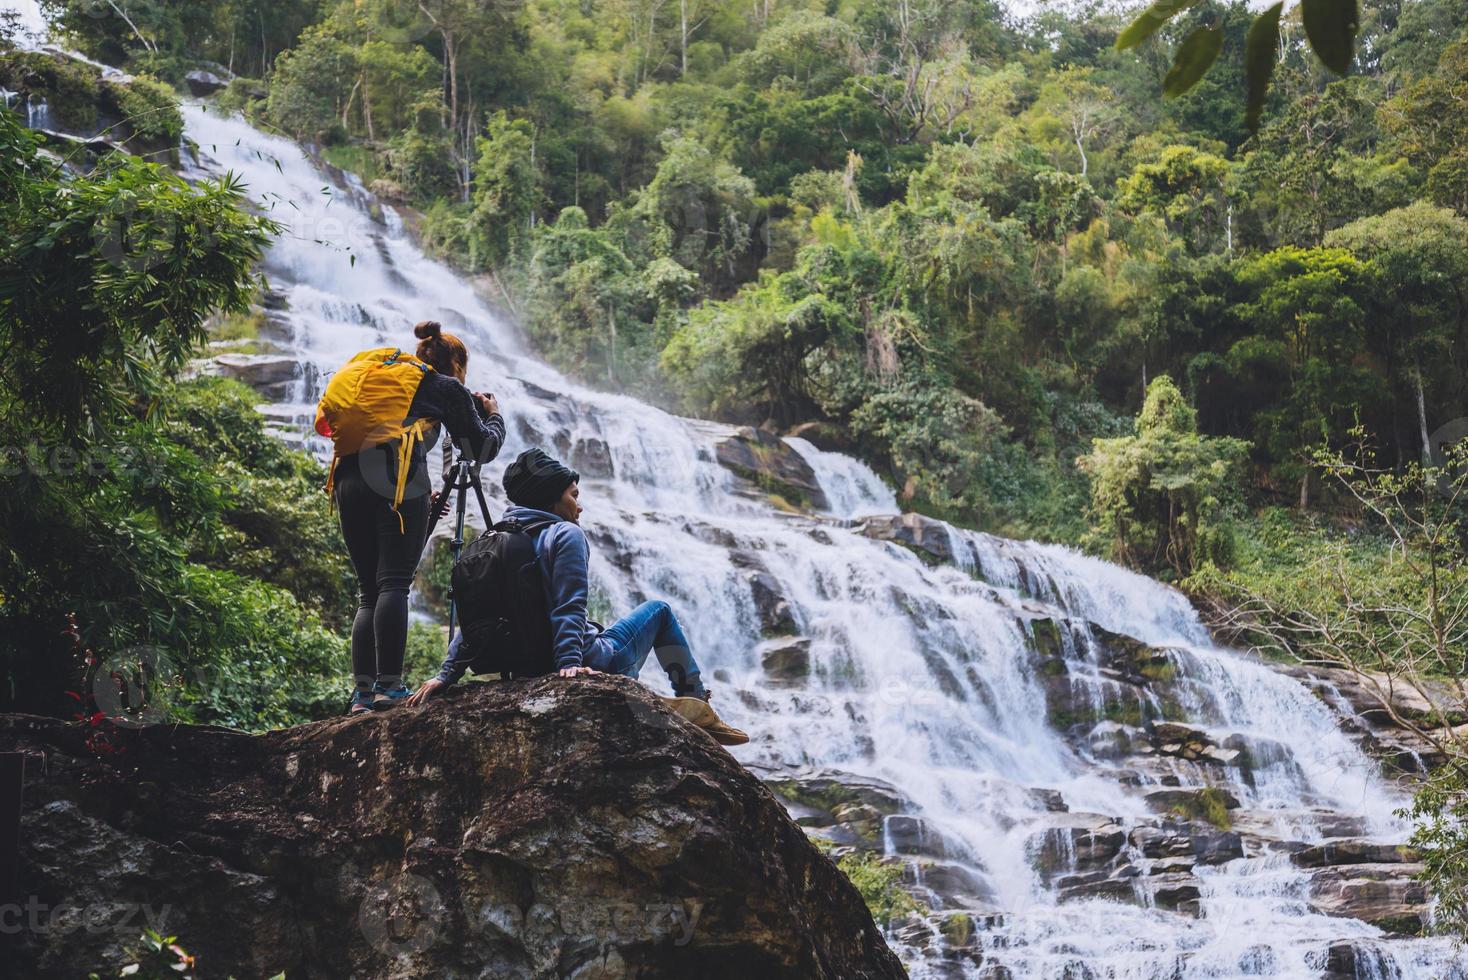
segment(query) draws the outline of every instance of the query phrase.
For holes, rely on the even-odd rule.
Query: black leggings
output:
[[[358,578],[360,603],[352,627],[351,646],[353,669],[358,687],[369,685],[379,678],[394,679],[401,677],[407,637],[409,588],[425,545],[430,505],[429,494],[419,492],[415,497],[412,484],[396,515],[391,508],[392,485],[381,478],[365,478],[356,455],[339,460],[335,474],[335,497],[344,539]]]

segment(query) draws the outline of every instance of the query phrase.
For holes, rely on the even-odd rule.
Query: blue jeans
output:
[[[701,696],[704,692],[698,666],[693,658],[688,641],[669,605],[661,600],[644,603],[603,632],[588,648],[584,661],[585,665],[599,671],[637,677],[649,654],[656,651],[659,663],[668,675],[676,695]]]

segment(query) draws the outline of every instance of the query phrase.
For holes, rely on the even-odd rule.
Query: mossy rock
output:
[[[949,945],[955,947],[965,947],[970,945],[976,931],[973,919],[969,914],[960,912],[947,915],[940,925],[940,932]]]

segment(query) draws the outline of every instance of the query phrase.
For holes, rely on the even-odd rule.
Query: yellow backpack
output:
[[[359,353],[331,377],[318,405],[315,428],[318,433],[333,440],[334,453],[326,487],[329,495],[334,487],[334,470],[339,459],[399,439],[397,477],[393,509],[397,513],[403,499],[413,450],[437,421],[426,417],[409,423],[409,410],[420,383],[433,369],[421,360],[396,348],[380,348]]]

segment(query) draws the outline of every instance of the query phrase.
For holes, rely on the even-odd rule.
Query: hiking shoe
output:
[[[377,710],[386,710],[397,706],[405,702],[407,698],[411,696],[411,689],[401,685],[390,689],[374,688],[371,708]]]
[[[683,696],[663,699],[674,712],[703,730],[721,745],[727,746],[745,744],[750,740],[747,733],[726,724],[712,707],[709,693],[705,692],[702,696]]]
[[[355,691],[352,696],[349,706],[348,715],[354,716],[369,713],[374,709],[374,693],[369,691]]]

